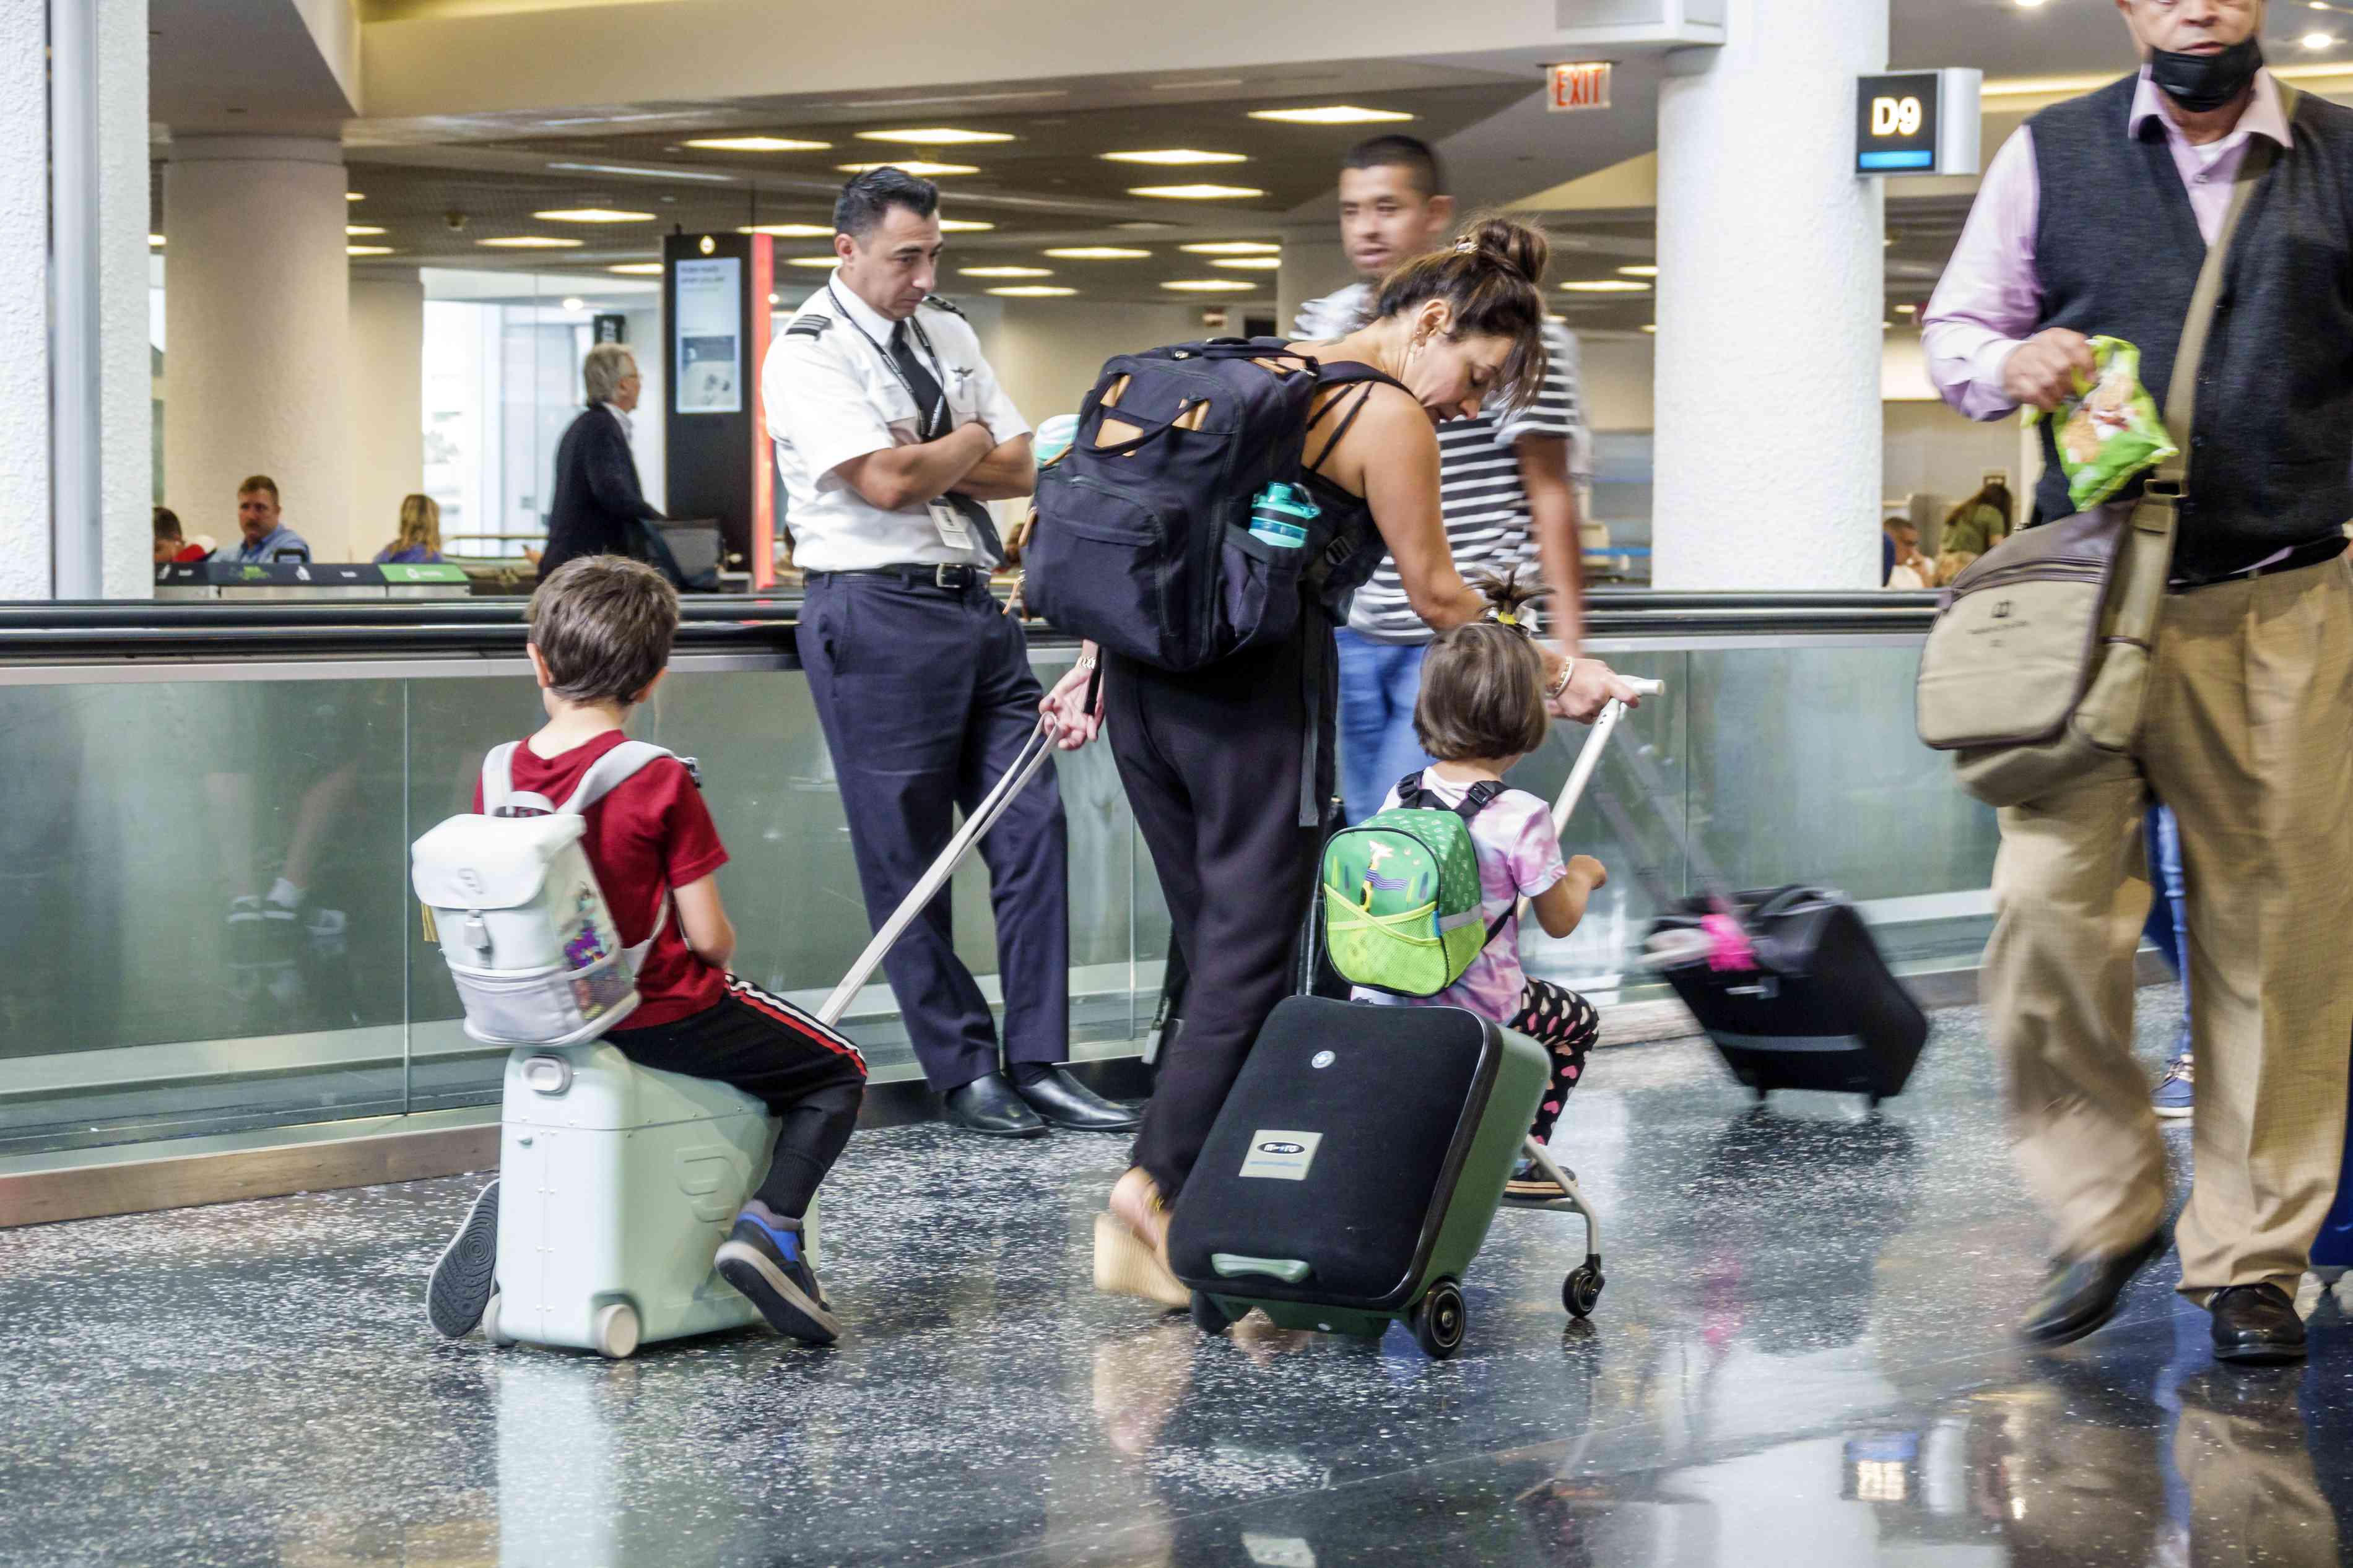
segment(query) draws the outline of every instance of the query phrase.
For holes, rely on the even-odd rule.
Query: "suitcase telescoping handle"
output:
[[[1606,705],[1591,729],[1552,812],[1552,820],[1556,837],[1564,831],[1592,779],[1613,732],[1628,711],[1623,702],[1613,700]],[[1621,677],[1641,697],[1656,696],[1664,691],[1664,681]],[[1523,897],[1517,908],[1517,916],[1524,919],[1531,901]]]
[[[1051,759],[1059,724],[1050,716],[1043,721],[994,789],[972,813],[941,854],[874,937],[818,1011],[819,1021],[829,1026],[835,1025],[902,935],[937,894],[996,821]]]

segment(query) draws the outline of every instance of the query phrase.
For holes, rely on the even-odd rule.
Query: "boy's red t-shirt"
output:
[[[637,946],[652,931],[668,889],[686,886],[715,871],[729,859],[699,788],[684,765],[674,758],[658,758],[585,812],[584,847],[626,946]],[[693,955],[673,909],[637,976],[639,1005],[614,1032],[672,1023],[715,1005],[725,997],[726,975]],[[627,738],[615,730],[551,759],[540,758],[525,742],[512,754],[512,787],[562,803],[594,763]],[[473,805],[479,813],[482,804],[479,780]]]

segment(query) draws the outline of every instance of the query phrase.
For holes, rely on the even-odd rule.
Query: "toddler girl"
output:
[[[1530,636],[1519,627],[1519,606],[1534,596],[1510,580],[1480,583],[1495,605],[1496,619],[1472,623],[1438,635],[1424,663],[1414,721],[1417,736],[1435,763],[1390,791],[1383,807],[1453,808],[1482,781],[1495,781],[1544,742],[1548,727],[1543,660]],[[1493,939],[1452,987],[1428,998],[1401,997],[1358,987],[1353,999],[1369,1004],[1461,1006],[1537,1040],[1553,1053],[1552,1077],[1531,1131],[1547,1143],[1568,1091],[1577,1080],[1599,1031],[1598,1014],[1583,996],[1525,974],[1517,950],[1518,922],[1513,920]],[[1507,789],[1469,820],[1482,876],[1484,918],[1491,925],[1525,896],[1546,933],[1564,939],[1579,925],[1590,894],[1607,882],[1606,869],[1589,856],[1566,861],[1546,801],[1523,791]],[[1553,1198],[1564,1194],[1531,1160],[1523,1160],[1507,1190],[1515,1197]],[[1400,798],[1404,791],[1418,787],[1417,798]]]

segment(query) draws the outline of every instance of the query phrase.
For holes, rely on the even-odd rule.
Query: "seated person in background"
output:
[[[1920,590],[1926,587],[1935,569],[1920,552],[1918,529],[1908,518],[1890,516],[1883,524],[1883,586],[1891,589]]]
[[[269,476],[258,474],[248,478],[239,487],[237,494],[240,538],[216,553],[220,560],[237,563],[307,562],[311,560],[311,546],[296,532],[281,521],[279,488]]]
[[[182,525],[175,513],[167,508],[157,506],[153,509],[153,564],[206,561],[212,553],[216,544],[211,539],[201,537],[195,541],[185,540]]]
[[[1533,596],[1510,581],[1483,576],[1477,584],[1508,621],[1479,620],[1438,634],[1425,660],[1414,719],[1417,736],[1434,763],[1420,773],[1419,802],[1406,802],[1393,786],[1379,809],[1413,805],[1453,811],[1482,781],[1501,782],[1512,766],[1542,745],[1548,730],[1546,667],[1532,637],[1517,624],[1522,605]],[[1519,921],[1507,922],[1454,985],[1431,997],[1403,997],[1358,987],[1351,999],[1366,1004],[1461,1006],[1536,1040],[1552,1054],[1552,1077],[1530,1133],[1546,1143],[1599,1034],[1598,1012],[1583,996],[1525,973],[1518,951]],[[1481,873],[1483,918],[1492,925],[1525,896],[1544,931],[1556,940],[1569,936],[1581,921],[1590,895],[1608,882],[1600,862],[1582,855],[1566,863],[1546,802],[1525,791],[1505,790],[1469,820]],[[1520,1162],[1507,1189],[1513,1196],[1549,1199],[1566,1195],[1530,1157]]]
[[[1946,550],[1936,560],[1932,586],[1939,589],[1949,586],[1957,577],[1978,559],[1980,552],[1963,550]]]
[[[424,494],[410,494],[404,499],[400,510],[398,532],[395,541],[375,555],[374,563],[425,564],[442,562],[438,503]]]
[[[1982,553],[2008,537],[2011,531],[2015,505],[2012,496],[2001,478],[1989,478],[1980,490],[1955,507],[1946,519],[1940,535],[1940,556],[1964,552],[1972,556]]]
[[[678,759],[657,759],[586,810],[582,845],[628,946],[654,939],[636,978],[640,1005],[604,1038],[641,1067],[716,1079],[760,1099],[782,1123],[766,1178],[745,1204],[715,1258],[720,1276],[752,1300],[778,1332],[811,1343],[832,1343],[840,1328],[801,1248],[802,1223],[817,1187],[846,1146],[861,1102],[867,1067],[854,1045],[803,1011],[727,972],[737,942],[713,877],[727,858],[693,773]],[[613,556],[575,560],[541,583],[528,605],[529,651],[550,721],[514,751],[512,786],[556,801],[567,799],[592,764],[622,742],[628,715],[662,679],[679,618],[676,591],[651,567]],[[427,1303],[436,1329],[455,1339],[479,1323],[494,1287],[484,1259],[495,1259],[498,1183],[487,1188],[433,1270]]]

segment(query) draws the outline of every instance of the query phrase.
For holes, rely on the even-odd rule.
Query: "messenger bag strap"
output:
[[[2164,409],[2168,436],[2178,451],[2162,461],[2131,512],[2131,528],[2116,618],[2107,639],[2152,647],[2171,568],[2174,537],[2190,462],[2200,366],[2227,276],[2232,243],[2258,184],[2273,164],[2277,144],[2264,137],[2252,137],[2236,175],[2225,217],[2201,267],[2187,314]],[[2293,121],[2297,89],[2279,82],[2284,117]]]

